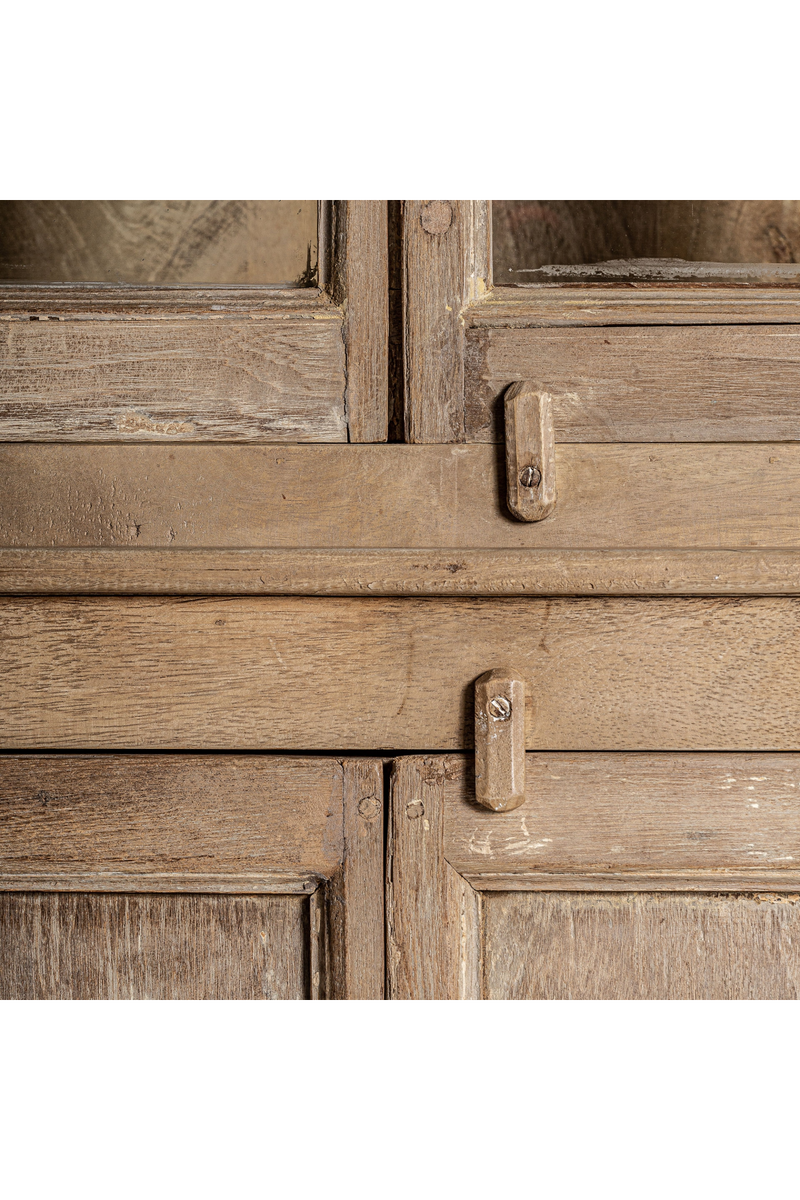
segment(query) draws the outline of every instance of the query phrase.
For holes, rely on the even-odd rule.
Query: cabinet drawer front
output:
[[[752,599],[373,600],[305,598],[31,598],[2,601],[4,702],[1,744],[8,748],[360,750],[465,749],[472,745],[472,689],[476,678],[491,668],[513,663],[525,676],[530,703],[526,741],[529,750],[795,750],[800,744],[800,600],[789,597]]]

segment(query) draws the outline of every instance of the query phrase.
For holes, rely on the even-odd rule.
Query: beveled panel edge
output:
[[[204,874],[153,872],[106,872],[88,869],[80,864],[66,864],[51,872],[5,872],[0,861],[0,891],[41,892],[158,893],[269,894],[310,895],[326,882],[324,878],[313,874],[267,871],[250,874]]]
[[[800,893],[800,870],[776,870],[759,873],[744,873],[732,871],[685,871],[646,873],[598,873],[526,871],[489,874],[458,871],[477,891],[498,892],[540,891],[549,892],[643,892],[770,893]]]

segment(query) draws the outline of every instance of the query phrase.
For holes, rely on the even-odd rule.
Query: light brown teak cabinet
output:
[[[797,998],[800,974],[795,927],[800,909],[800,523],[800,294],[789,285],[493,287],[488,202],[354,202],[320,205],[321,286],[293,289],[10,286],[3,288],[0,546],[4,699],[0,772],[1,995],[30,998]],[[489,669],[513,664],[526,678],[526,803],[511,813],[477,806],[472,777],[473,682]],[[551,515],[531,524],[513,519],[505,504],[503,394],[521,380],[551,397],[557,499]]]

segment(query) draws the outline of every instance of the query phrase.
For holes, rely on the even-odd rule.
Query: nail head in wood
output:
[[[478,802],[494,811],[509,811],[519,806],[525,800],[525,682],[523,676],[513,668],[500,668],[486,673],[477,680],[475,686],[475,789]]]
[[[551,396],[523,381],[512,385],[505,395],[505,414],[507,487],[508,506],[514,516],[526,522],[540,521],[550,514],[556,502],[555,473],[555,453]]]

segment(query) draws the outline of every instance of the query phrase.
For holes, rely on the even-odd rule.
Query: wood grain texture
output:
[[[395,760],[392,773],[387,873],[387,966],[388,998],[395,1000],[479,999],[478,928],[479,900],[473,889],[448,866],[443,855],[444,813],[444,787],[448,760],[412,757]]]
[[[388,349],[389,333],[388,234],[387,202],[383,201],[337,201],[333,207],[333,237],[334,241],[332,297],[342,308],[344,316],[343,332],[346,350],[346,381],[345,399],[349,442],[386,442],[388,434]]]
[[[482,899],[484,925],[483,992],[486,999],[797,999],[800,994],[800,897],[682,896],[536,895],[486,895]]]
[[[311,891],[340,868],[344,858],[342,818],[342,767],[335,759],[244,756],[104,755],[0,756],[0,888],[30,890],[90,890],[103,891]]]
[[[797,324],[800,320],[800,296],[795,288],[731,287],[631,284],[622,287],[607,284],[591,286],[539,285],[495,288],[464,310],[463,317],[467,329],[506,327],[519,329],[560,326],[590,327],[660,325]]]
[[[479,201],[405,201],[403,205],[403,275],[405,414],[406,442],[465,442],[464,417],[464,372],[462,308],[482,296],[490,282],[490,235],[488,203]]]
[[[206,749],[344,750],[466,749],[472,742],[472,686],[488,664],[510,660],[526,673],[527,693],[535,699],[527,737],[528,750],[796,750],[800,745],[797,695],[800,690],[800,602],[795,599],[581,599],[535,600],[259,598],[30,598],[3,600],[0,654],[5,690],[0,742],[5,748]]]
[[[467,336],[466,441],[503,441],[502,396],[509,383],[520,380],[551,394],[556,442],[617,442],[790,441],[800,439],[800,330],[794,326],[761,326],[748,327],[549,329],[498,328],[471,330]]]
[[[526,801],[514,812],[488,813],[475,802],[471,760],[451,757],[446,789],[445,858],[478,889],[509,887],[575,890],[578,877],[581,887],[632,890],[632,886],[685,889],[689,886],[714,891],[733,884],[748,890],[800,890],[800,754],[763,754],[544,753],[526,755]]]
[[[249,595],[412,596],[682,595],[800,595],[800,550],[661,551],[455,550],[448,555],[447,550],[166,550],[129,549],[29,550],[0,548],[0,594],[120,594]]]
[[[330,999],[376,1000],[384,997],[384,902],[383,766],[379,761],[345,760],[343,765],[342,865],[334,873],[325,889],[328,918],[331,961],[326,996]]]
[[[308,998],[308,899],[292,896],[129,895],[0,893],[0,998],[23,1000],[234,1000],[303,999]]]
[[[238,316],[223,311],[192,315],[161,314],[128,319],[124,313],[97,314],[97,319],[63,312],[37,319],[22,312],[0,322],[0,438],[6,441],[184,441],[188,440],[347,441],[342,313],[325,301],[313,308],[255,311]]]
[[[800,445],[735,443],[682,445],[556,445],[559,502],[545,522],[520,523],[507,512],[501,447],[487,446],[155,446],[7,445],[0,448],[0,546],[7,548],[137,547],[154,548],[421,549],[452,554],[458,574],[461,550],[620,550],[800,548],[800,527],[794,515],[800,503]]]

